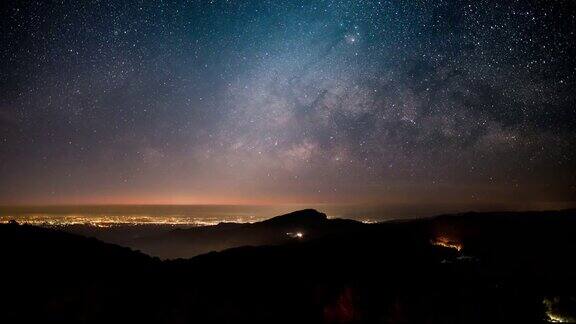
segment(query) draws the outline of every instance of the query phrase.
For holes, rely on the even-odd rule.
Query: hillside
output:
[[[366,225],[352,223],[350,231],[339,230],[315,239],[304,240],[292,239],[283,244],[235,248],[206,254],[193,258],[161,262],[127,249],[65,233],[28,226],[0,225],[3,265],[2,272],[5,282],[1,315],[7,323],[33,321],[64,323],[140,322],[145,323],[227,323],[236,322],[269,323],[542,323],[553,320],[571,321],[575,318],[576,276],[576,215],[575,211],[558,212],[494,213],[448,215],[419,220]],[[298,213],[288,217],[236,228],[250,234],[258,228],[283,231],[301,218]],[[317,215],[304,221],[324,225],[323,215]],[[230,230],[239,225],[222,225]]]

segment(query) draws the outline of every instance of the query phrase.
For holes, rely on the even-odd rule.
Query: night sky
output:
[[[0,204],[157,203],[220,203],[430,204],[540,208],[562,208],[576,205],[576,12],[573,1],[246,1],[2,1],[0,26]]]

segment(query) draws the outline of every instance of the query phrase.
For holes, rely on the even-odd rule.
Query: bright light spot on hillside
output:
[[[286,235],[294,239],[300,239],[304,238],[304,233],[302,232],[287,232]]]
[[[432,244],[436,246],[442,246],[442,247],[454,249],[460,252],[462,248],[461,244],[446,237],[439,237],[431,241],[431,245]]]

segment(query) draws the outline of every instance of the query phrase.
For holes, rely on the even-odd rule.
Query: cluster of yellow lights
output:
[[[227,222],[250,223],[260,220],[259,218],[251,217],[244,217],[228,218],[224,219],[220,217],[202,218],[188,216],[176,215],[169,216],[165,215],[152,216],[148,215],[88,215],[84,214],[72,215],[59,215],[34,214],[30,215],[8,216],[6,215],[0,216],[0,223],[7,223],[15,219],[18,223],[42,226],[62,226],[85,225],[97,227],[127,226],[144,225],[194,226],[203,226],[216,225],[222,222]]]
[[[0,224],[9,222],[14,220],[21,224],[27,224],[41,226],[61,226],[84,225],[99,227],[128,226],[135,225],[161,225],[184,226],[205,226],[216,225],[223,222],[246,223],[252,223],[264,220],[268,217],[247,216],[229,217],[204,217],[181,215],[112,215],[90,214],[29,214],[25,215],[0,215]],[[368,220],[362,220],[363,223],[374,223],[374,221]],[[302,238],[303,233],[297,233],[295,237]]]
[[[439,237],[431,241],[432,244],[436,246],[440,246],[442,247],[454,249],[458,251],[461,251],[462,247],[463,246],[459,243],[452,241],[448,238],[444,237]]]
[[[555,323],[569,323],[572,322],[559,315],[554,314],[551,312],[547,312],[546,314],[548,318],[547,317],[548,322]]]
[[[544,298],[543,302],[545,306],[546,310],[547,321],[553,323],[572,323],[576,322],[576,319],[572,317],[566,316],[564,316],[555,312],[554,309],[555,304],[559,302],[559,298]]]

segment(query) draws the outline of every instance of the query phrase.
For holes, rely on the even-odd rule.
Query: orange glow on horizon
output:
[[[312,195],[303,197],[298,195],[291,196],[283,195],[252,195],[248,197],[241,195],[197,195],[177,194],[169,195],[147,194],[137,194],[133,195],[121,194],[106,194],[102,195],[84,196],[65,195],[47,198],[45,197],[32,197],[5,202],[0,202],[0,205],[34,205],[38,206],[49,205],[234,205],[243,206],[296,205],[324,205],[322,204],[339,205],[374,204],[379,200],[369,198],[359,199],[346,199],[342,197],[321,197]],[[390,199],[385,203],[402,203],[402,201],[396,201]]]

